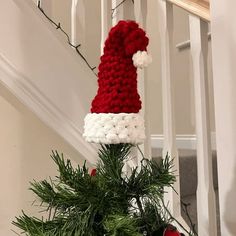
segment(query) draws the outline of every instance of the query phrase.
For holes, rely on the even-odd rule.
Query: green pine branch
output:
[[[38,182],[35,181],[31,183],[31,189],[41,201],[49,215],[47,219],[40,219],[28,216],[24,213],[12,223],[22,230],[25,235],[30,236],[105,236],[137,236],[141,235],[145,232],[149,235],[158,235],[169,222],[169,217],[165,214],[165,210],[161,205],[165,186],[172,186],[175,180],[175,175],[171,172],[172,162],[168,156],[158,164],[152,160],[143,159],[140,168],[134,168],[129,176],[123,173],[124,162],[128,160],[132,145],[128,144],[112,145],[103,145],[98,153],[99,157],[99,161],[97,165],[97,171],[95,176],[91,176],[85,163],[82,167],[78,166],[74,168],[69,160],[65,160],[63,156],[53,151],[52,158],[58,167],[59,175],[55,180],[45,180]]]

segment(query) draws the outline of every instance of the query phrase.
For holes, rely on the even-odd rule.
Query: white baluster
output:
[[[71,9],[71,44],[75,46],[76,46],[78,42],[77,41],[77,23],[76,25],[77,19],[77,10],[78,0],[72,0]]]
[[[134,0],[134,10],[135,20],[138,24],[139,22],[140,27],[145,27],[146,25],[146,21],[147,7],[147,3],[146,1],[138,0]]]
[[[42,0],[36,0],[37,7],[38,6],[40,6],[41,8]]]
[[[101,50],[101,55],[103,54],[103,50],[105,41],[108,35],[109,24],[108,21],[108,17],[110,17],[110,11],[109,7],[108,0],[101,0],[101,48],[100,46]]]
[[[112,9],[115,9],[113,13],[112,14],[112,26],[115,26],[118,22],[118,21],[123,19],[124,13],[123,9],[124,5],[125,4],[121,4],[118,8],[117,6],[122,2],[119,0],[112,0]]]
[[[213,186],[212,167],[211,138],[211,133],[209,121],[209,96],[208,91],[207,68],[208,39],[208,23],[195,16],[189,16],[190,34],[190,39],[193,68],[195,99],[196,126],[197,144],[197,162],[198,176],[197,199],[198,225],[198,232],[200,236],[217,236],[216,223],[216,216],[215,195]]]
[[[144,154],[145,158],[151,158],[151,147],[149,124],[148,112],[146,104],[147,100],[147,89],[146,82],[147,84],[146,77],[146,70],[144,69],[139,69],[137,70],[138,74],[138,89],[142,102],[142,108],[141,113],[143,116],[145,120],[145,131],[146,137],[144,145],[140,145],[140,148]],[[147,1],[138,0],[134,0],[134,13],[136,22],[139,23],[139,26],[145,29],[146,25],[147,4]],[[138,152],[138,157],[137,155],[139,162],[142,158],[142,154],[141,156]]]
[[[163,159],[166,155],[168,153],[173,160],[173,170],[176,176],[176,181],[174,185],[175,191],[170,188],[166,189],[167,193],[165,195],[165,203],[168,204],[169,209],[173,216],[176,218],[186,227],[187,225],[184,221],[181,216],[180,188],[179,173],[179,159],[178,152],[176,146],[175,120],[174,109],[174,98],[173,63],[173,8],[172,4],[167,2],[168,1],[159,0],[159,26],[161,37],[161,51],[162,89],[163,111],[163,136],[164,134]],[[178,196],[175,192],[176,191],[179,195]]]

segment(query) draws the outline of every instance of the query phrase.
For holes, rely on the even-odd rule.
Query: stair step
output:
[[[187,196],[195,194],[197,189],[197,164],[196,151],[182,150],[180,150],[180,186],[181,196]],[[216,152],[212,152],[213,168],[213,183],[215,190],[218,189],[217,169],[217,165]]]
[[[192,221],[195,226],[195,229],[197,229],[197,203],[196,199],[197,183],[197,159],[196,150],[187,150],[181,149],[178,150],[179,154],[179,166],[180,168],[179,172],[180,176],[180,187],[181,199],[184,203],[189,204],[188,208],[188,212],[190,217]],[[217,236],[220,236],[220,227],[219,204],[218,192],[217,165],[217,158],[216,153],[214,150],[212,153],[213,167],[212,165],[213,171],[213,183],[216,195],[217,218],[217,230],[218,232]],[[159,161],[161,160],[162,150],[158,149],[153,149],[153,159]],[[190,225],[189,219],[182,209],[182,215],[186,222]]]
[[[189,196],[190,196],[196,193],[197,187],[197,162],[196,151],[194,150],[190,150],[180,149],[179,152],[179,156],[180,176],[180,187],[181,195],[182,197]],[[212,152],[213,164],[213,184],[216,191],[218,189],[217,168],[217,163],[216,152],[214,151]],[[153,149],[153,159],[157,160],[157,161],[161,159],[161,150],[159,149]]]
[[[192,195],[186,196],[181,198],[181,199],[184,203],[189,204],[188,209],[188,213],[193,224],[194,226],[195,224],[195,229],[197,229],[197,207],[196,194],[194,194]],[[216,199],[216,203],[217,221],[217,236],[220,236],[220,218],[219,207],[219,203],[218,190],[215,191]],[[181,211],[182,216],[186,222],[187,222],[189,226],[191,225],[189,219],[186,214],[182,208],[182,213]]]

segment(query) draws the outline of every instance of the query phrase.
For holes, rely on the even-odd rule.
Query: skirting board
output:
[[[176,135],[176,145],[178,149],[185,149],[192,150],[196,150],[196,146],[197,140],[196,135]],[[162,149],[163,145],[164,138],[163,135],[158,134],[154,134],[152,135],[151,136],[151,147],[157,149]],[[212,150],[216,150],[216,143],[215,132],[212,132],[211,136]]]

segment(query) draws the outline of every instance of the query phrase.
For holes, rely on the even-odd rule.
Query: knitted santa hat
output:
[[[138,144],[142,143],[145,137],[144,122],[143,118],[139,113],[141,106],[140,97],[137,90],[137,67],[142,68],[146,66],[151,62],[151,58],[147,53],[148,38],[143,30],[133,21],[119,21],[119,23],[110,30],[109,35],[105,43],[104,53],[101,57],[101,62],[99,66],[98,81],[99,88],[98,89],[97,94],[92,102],[91,113],[87,114],[85,118],[84,136],[88,142],[92,142],[106,144],[129,143],[134,144]]]

